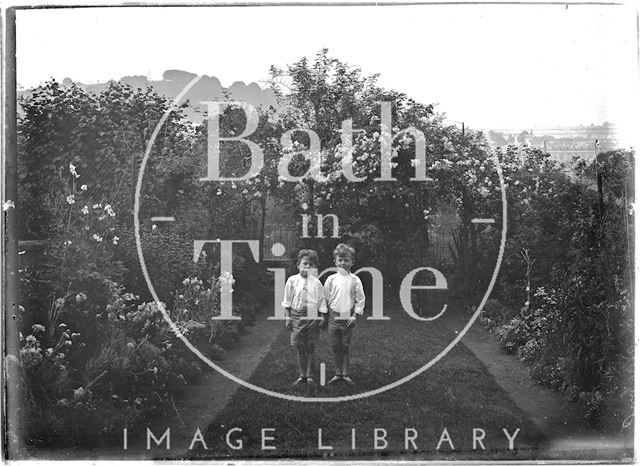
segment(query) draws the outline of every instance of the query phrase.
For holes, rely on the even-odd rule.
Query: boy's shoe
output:
[[[342,380],[342,376],[336,374],[329,380],[327,384],[331,384],[336,382],[340,380]]]
[[[342,380],[343,380],[348,384],[352,386],[355,386],[355,382],[347,375],[343,375],[345,376],[342,376]]]
[[[307,378],[305,377],[300,377],[294,381],[292,385],[295,386],[307,383]]]
[[[311,377],[307,377],[306,380],[306,382],[307,384],[316,385],[316,384],[315,380]]]

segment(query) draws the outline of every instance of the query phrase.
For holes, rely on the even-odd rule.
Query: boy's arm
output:
[[[285,287],[283,300],[282,304],[281,304],[285,311],[285,315],[286,317],[285,322],[285,326],[290,330],[292,329],[291,312],[291,303],[293,291],[293,285],[291,277],[287,281]]]
[[[365,301],[365,296],[362,283],[360,279],[356,276],[354,281],[355,283],[355,300],[354,313],[359,315],[359,316],[363,315],[364,311]]]
[[[325,291],[323,286],[321,282],[318,282],[317,288],[318,304],[318,310],[322,318],[322,321],[320,325],[320,329],[326,329],[328,325],[328,311],[326,302]]]
[[[319,280],[316,287],[316,294],[318,298],[318,309],[319,313],[323,315],[327,313],[327,303],[325,294],[325,290],[321,282]]]
[[[328,310],[330,310],[331,296],[333,288],[333,279],[334,275],[330,275],[327,279],[324,284],[324,293]]]
[[[286,310],[287,308],[291,308],[293,293],[294,286],[293,285],[293,276],[286,281],[283,297],[283,300],[281,306]]]
[[[328,326],[328,322],[330,309],[329,305],[331,298],[332,283],[333,281],[330,275],[325,282],[323,289],[323,295],[324,297],[323,304],[325,308],[325,313],[322,314],[323,322],[322,320],[321,327],[322,329],[326,329]]]
[[[354,276],[354,280],[355,302],[353,312],[350,317],[347,321],[346,325],[349,327],[354,324],[358,317],[363,315],[365,302],[365,297],[362,284],[360,280],[357,276]]]

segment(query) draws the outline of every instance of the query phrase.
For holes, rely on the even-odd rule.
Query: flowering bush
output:
[[[580,401],[585,407],[588,419],[619,429],[628,414],[633,401],[629,376],[623,375],[632,353],[632,306],[629,298],[633,274],[630,258],[633,254],[631,238],[633,225],[631,218],[633,154],[624,150],[603,154],[590,167],[582,163],[575,168],[580,173],[595,173],[595,163],[599,164],[598,171],[605,176],[602,202],[597,193],[562,174],[551,162],[525,151],[520,174],[506,170],[512,185],[507,192],[510,206],[509,229],[504,259],[494,293],[505,305],[489,301],[481,321],[497,335],[500,346],[506,351],[516,353],[529,365],[533,378],[544,384],[565,392],[569,398]],[[497,235],[489,230],[478,237],[480,250],[496,251]],[[480,262],[480,268],[488,275],[491,265]],[[486,204],[496,216],[499,205]],[[514,158],[514,151],[508,148],[506,154]],[[599,216],[600,201],[605,215]]]

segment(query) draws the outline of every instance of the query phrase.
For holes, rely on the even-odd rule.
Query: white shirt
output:
[[[357,315],[362,315],[364,311],[365,297],[362,282],[355,274],[348,272],[342,268],[338,268],[338,273],[329,276],[325,282],[324,289],[328,308],[334,311],[339,312],[344,316],[350,316],[352,307]]]
[[[321,313],[326,313],[327,309],[325,299],[325,295],[322,284],[317,277],[310,275],[306,277],[297,274],[290,277],[286,282],[284,294],[284,300],[282,303],[282,308],[291,308],[295,310],[301,310],[306,306],[309,313],[315,310]]]

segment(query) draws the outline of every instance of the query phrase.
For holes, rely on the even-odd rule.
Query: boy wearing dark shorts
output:
[[[286,328],[291,331],[291,345],[296,348],[299,376],[293,384],[297,385],[306,383],[315,384],[312,377],[314,360],[313,356],[319,335],[319,313],[325,315],[327,311],[323,286],[319,279],[310,272],[317,267],[318,257],[315,251],[303,248],[298,255],[297,265],[299,273],[290,277],[287,281],[285,287],[283,306],[286,313]]]
[[[365,297],[361,281],[356,275],[351,273],[351,268],[355,261],[355,249],[345,244],[339,244],[334,251],[334,262],[339,272],[327,278],[324,287],[328,310],[327,314],[323,316],[323,328],[327,327],[334,356],[335,376],[327,383],[332,383],[342,380],[351,385],[355,385],[350,376],[349,357],[353,329],[358,316],[362,316],[364,311]]]

